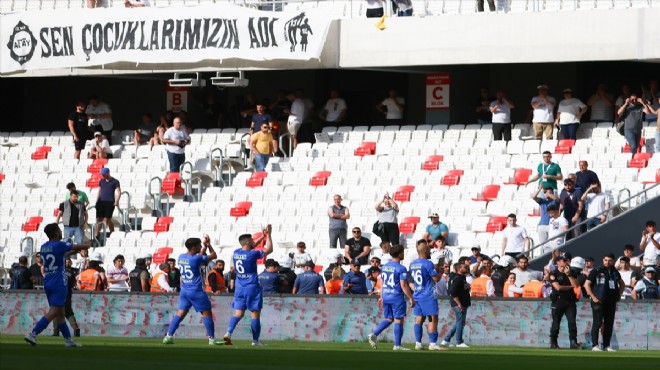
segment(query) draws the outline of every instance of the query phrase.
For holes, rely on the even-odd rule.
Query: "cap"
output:
[[[265,267],[278,267],[280,266],[278,262],[273,259],[267,259],[265,262]]]
[[[353,259],[353,262],[352,260],[351,265],[356,266],[361,266],[360,260],[359,262],[357,259]]]
[[[563,91],[563,93],[568,93],[566,92],[570,93],[573,93],[573,90],[570,88],[565,88]]]
[[[372,266],[367,270],[366,275],[369,276],[373,274],[375,272],[380,272],[380,269],[378,267]]]
[[[535,280],[539,281],[543,280],[543,272],[541,271],[534,271],[530,273],[530,280]]]
[[[435,217],[439,218],[439,217],[438,213],[433,213],[428,217],[431,218],[437,218]]]
[[[144,260],[148,259],[152,259],[152,255],[148,253],[146,254],[145,254],[139,257],[139,258],[146,259]]]
[[[654,267],[648,266],[650,267],[648,267],[643,271],[646,273],[650,272],[655,273],[656,271]]]
[[[103,256],[99,253],[95,253],[91,255],[90,260],[91,261],[95,261],[101,263],[103,263]]]
[[[472,245],[471,250],[475,250],[475,249],[480,251],[481,249],[480,245],[477,243],[476,243]]]
[[[341,253],[337,253],[336,255],[335,253],[334,259],[344,258],[343,257],[343,255]]]
[[[102,136],[102,133],[97,131],[97,132],[94,133],[94,137],[98,136]]]
[[[537,88],[539,90],[543,89],[548,90],[548,86],[544,84],[540,84],[542,85],[538,85]]]
[[[280,267],[285,268],[291,269],[293,266],[293,260],[290,258],[285,258],[279,261],[279,263]]]
[[[110,173],[110,172],[109,168],[105,168],[105,167],[101,169],[100,172],[101,175],[106,175]]]
[[[307,267],[315,268],[314,267],[316,266],[314,262],[310,260],[306,262],[305,265]]]

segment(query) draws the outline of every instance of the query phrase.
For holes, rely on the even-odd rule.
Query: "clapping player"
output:
[[[410,265],[410,273],[414,286],[413,297],[416,303],[414,310],[415,319],[414,332],[416,340],[415,349],[424,349],[422,345],[422,325],[427,315],[429,319],[428,329],[429,343],[429,350],[446,350],[437,344],[438,332],[437,333],[438,319],[438,302],[435,292],[435,286],[440,278],[433,263],[429,259],[431,254],[430,249],[426,241],[422,239],[417,242],[417,251],[419,258],[413,261]]]

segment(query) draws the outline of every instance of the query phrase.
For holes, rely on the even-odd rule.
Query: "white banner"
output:
[[[267,12],[225,4],[189,7],[82,9],[15,13],[1,16],[0,23],[1,47],[7,47],[0,55],[0,73],[39,69],[98,66],[118,62],[153,63],[192,63],[207,60],[220,60],[232,58],[259,61],[278,59],[307,60],[319,58],[325,41],[330,19],[320,11],[290,12]]]

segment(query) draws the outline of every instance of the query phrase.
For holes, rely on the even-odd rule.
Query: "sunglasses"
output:
[[[359,230],[354,230],[351,232],[356,233],[361,233],[361,231]]]

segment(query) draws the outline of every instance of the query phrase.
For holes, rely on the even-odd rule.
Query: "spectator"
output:
[[[383,16],[384,15],[384,11],[383,4],[382,0],[365,0],[367,1],[366,10],[366,17],[369,18],[379,18]]]
[[[295,271],[294,272],[298,275],[302,274],[305,271],[304,268],[309,262],[313,262],[312,258],[310,254],[306,252],[306,246],[304,242],[298,242],[296,248],[297,246],[297,252],[293,255]]]
[[[573,92],[569,87],[563,90],[564,99],[558,105],[557,117],[555,120],[555,127],[560,128],[564,140],[565,139],[569,139],[576,140],[577,130],[581,118],[586,112],[588,108],[583,102],[578,99],[573,97]]]
[[[449,275],[451,271],[451,266],[453,265],[448,264],[444,264],[441,268],[441,275],[440,279],[436,284],[436,292],[438,296],[448,296],[448,287]]]
[[[517,267],[510,271],[516,274],[516,281],[515,283],[517,287],[521,287],[528,283],[531,279],[531,275],[537,271],[528,269],[528,257],[523,255],[524,256],[520,256],[516,259],[517,263]]]
[[[536,140],[541,140],[544,133],[547,140],[551,140],[553,138],[554,108],[556,105],[556,99],[547,95],[548,91],[548,86],[543,84],[538,86],[537,87],[539,94],[531,100],[531,105],[533,109],[533,120],[532,118],[534,134]]]
[[[472,281],[470,289],[470,297],[480,297],[482,298],[495,296],[495,291],[493,283],[488,274],[484,273],[478,275],[474,272],[473,275],[478,276]],[[480,263],[490,264],[490,259],[484,259],[475,266],[475,270],[479,268]]]
[[[154,135],[149,142],[152,147],[155,145],[164,145],[164,134],[171,126],[169,122],[169,117],[173,117],[173,113],[171,111],[167,111],[163,117],[161,115],[159,125],[156,127]]]
[[[255,164],[255,172],[264,172],[270,158],[274,154],[273,141],[273,137],[269,130],[269,127],[267,123],[263,123],[260,127],[260,131],[251,135],[250,140],[251,147]]]
[[[132,8],[147,7],[151,6],[149,0],[125,0],[124,4],[126,8]]]
[[[508,226],[502,231],[503,239],[502,238],[501,256],[508,255],[514,258],[525,251],[529,251],[530,246],[530,242],[525,228],[517,224],[517,219],[516,215],[512,213],[507,216],[507,222]]]
[[[380,112],[385,115],[385,125],[399,125],[403,124],[403,116],[405,109],[405,101],[403,97],[398,96],[396,89],[389,89],[388,93],[388,97],[386,98],[375,107]]]
[[[544,273],[539,271],[530,274],[530,280],[523,285],[521,284],[523,291],[522,298],[545,298],[544,290],[545,282],[548,280],[544,277]],[[518,282],[515,283],[518,284]]]
[[[168,281],[168,276],[170,269],[169,264],[165,263],[160,264],[157,271],[154,274],[151,281],[150,292],[154,293],[158,293],[173,292],[174,288],[170,287]]]
[[[507,98],[503,91],[498,91],[496,95],[496,99],[490,103],[490,111],[492,114],[492,129],[495,141],[501,141],[502,139],[507,142],[511,140],[511,131],[512,127],[511,120],[511,109],[516,108]]]
[[[522,297],[523,288],[516,286],[516,274],[511,271],[508,276],[503,288],[503,297],[514,298],[518,298]]]
[[[607,92],[607,88],[604,83],[600,83],[597,88],[596,93],[589,98],[587,104],[591,109],[591,114],[590,121],[595,123],[604,122],[612,122],[613,118],[613,111],[614,99],[612,95]]]
[[[635,247],[630,244],[626,244],[628,245],[625,245],[623,250],[624,256],[620,257],[615,264],[615,268],[618,270],[620,267],[619,265],[622,257],[626,256],[629,260],[629,263],[631,268],[637,271],[640,271],[642,266],[640,259],[634,255],[634,251]]]
[[[176,259],[172,258],[168,258],[167,261],[170,267],[170,270],[168,274],[168,284],[175,289],[176,293],[180,291],[181,278],[181,274],[180,270],[176,266]]]
[[[635,285],[636,281],[636,275],[634,271],[630,267],[630,259],[624,256],[619,259],[618,263],[619,267],[615,269],[617,269],[624,283],[624,289],[623,296],[627,297],[631,296],[632,289]]]
[[[382,241],[388,241],[394,245],[399,243],[399,230],[397,218],[399,210],[399,206],[389,195],[389,193],[385,193],[384,197],[376,202],[375,209],[379,212],[378,217],[378,224],[383,226],[382,233],[384,235],[379,235]]]
[[[90,258],[89,257],[89,253],[88,249],[84,249],[80,251],[79,252],[78,265],[77,269],[80,271],[84,271],[88,267]]]
[[[660,95],[658,92],[658,84],[657,80],[651,80],[648,86],[648,90],[646,85],[642,84],[641,87],[641,93],[642,91],[641,97],[647,101],[651,102],[650,104],[654,103],[652,102],[657,102],[660,97]]]
[[[470,286],[466,280],[466,274],[468,274],[468,269],[465,264],[457,263],[453,265],[455,273],[449,275],[449,286],[448,290],[451,298],[450,303],[455,315],[456,321],[454,325],[439,345],[444,346],[448,346],[453,336],[456,335],[457,348],[470,348],[464,343],[462,335],[466,320],[467,311],[471,304],[470,293]]]
[[[18,260],[18,263],[14,263],[11,267],[9,272],[11,280],[10,289],[21,289],[30,290],[34,288],[34,286],[31,277],[32,276],[27,266],[28,261],[26,255],[21,255]]]
[[[129,276],[128,270],[124,266],[125,260],[123,255],[119,254],[113,260],[113,266],[109,268],[106,273],[108,281],[108,291],[124,292],[128,292],[130,287],[128,286]]]
[[[346,245],[347,235],[347,224],[346,220],[350,219],[350,213],[349,209],[341,204],[342,198],[338,193],[333,196],[334,204],[327,209],[329,220],[329,230],[330,248],[337,248],[337,241],[339,241],[341,247]]]
[[[178,173],[181,165],[185,162],[185,146],[191,143],[190,137],[182,125],[182,119],[178,117],[173,120],[173,126],[168,129],[163,136],[163,143],[165,144],[169,162],[169,173]]]
[[[587,230],[590,230],[595,227],[606,222],[607,218],[607,213],[602,213],[610,208],[610,203],[608,195],[602,192],[599,182],[593,182],[583,195],[582,200],[587,210],[586,218],[587,220]]]
[[[547,210],[550,205],[559,206],[559,198],[555,194],[553,189],[549,187],[545,188],[539,187],[538,191],[532,195],[532,199],[539,205],[540,216],[539,223],[537,227],[538,239],[539,244],[541,244],[548,240],[548,235],[550,216],[547,211]],[[538,195],[543,192],[542,196]]]
[[[76,110],[69,114],[67,122],[69,130],[72,134],[75,148],[74,157],[76,159],[80,159],[80,153],[85,147],[86,141],[90,139],[90,132],[88,124],[88,118],[85,113],[86,105],[83,101],[76,104]]]
[[[262,291],[265,294],[278,294],[280,291],[280,286],[282,278],[278,273],[279,263],[273,259],[267,259],[264,264],[265,266],[265,271],[258,275],[259,284],[261,285]]]
[[[600,182],[598,176],[595,172],[588,169],[588,162],[585,160],[579,160],[579,171],[575,173],[576,179],[576,189],[577,189],[583,192],[594,182]]]
[[[129,273],[130,291],[133,292],[150,292],[150,274],[146,266],[144,258],[139,258],[135,260],[136,268]]]
[[[490,96],[487,88],[480,88],[480,96],[476,102],[476,106],[475,110],[477,114],[477,123],[482,124],[492,123],[492,114],[490,111],[490,103],[497,98]]]
[[[287,128],[293,139],[293,149],[297,148],[298,138],[298,133],[303,123],[303,119],[305,116],[305,108],[304,101],[294,93],[290,93],[286,96],[292,106],[288,109],[288,113]]]
[[[361,265],[358,260],[354,260],[351,264],[351,268],[349,272],[344,275],[343,282],[343,288],[344,294],[368,294],[366,283],[366,275],[359,270]]]
[[[268,147],[272,154],[276,154],[279,150],[279,145],[278,141],[279,137],[279,128],[271,115],[265,111],[265,104],[260,103],[256,105],[256,114],[252,115],[251,118],[252,120],[250,128],[250,134],[253,134],[255,128],[257,127],[261,128],[265,123],[268,127],[268,131],[271,136],[272,147]],[[266,149],[262,145],[262,149]]]
[[[343,285],[343,279],[344,273],[343,269],[339,266],[335,266],[332,270],[330,279],[325,279],[327,280],[325,286],[327,294],[341,294],[341,290]]]
[[[102,133],[98,131],[94,133],[94,137],[90,151],[88,153],[88,158],[93,159],[104,159],[113,158],[113,153],[108,140],[104,136]]]
[[[629,98],[631,93],[629,85],[623,83],[622,88],[622,95],[619,96],[615,102],[614,107],[615,119],[615,123],[621,122],[621,118],[618,112],[621,106],[622,107],[625,103],[628,98]]]
[[[561,216],[559,210],[556,205],[549,205],[547,211],[549,216],[548,237],[549,242],[543,247],[543,253],[548,253],[558,248],[566,242],[566,233],[569,228],[569,224],[565,217]]]
[[[329,264],[325,271],[324,272],[324,277],[326,281],[326,282],[331,280],[335,267],[340,267],[343,263],[343,256],[341,253],[337,253],[334,257],[334,262]],[[340,268],[340,279],[343,279],[344,274],[344,270]]]
[[[537,173],[531,178],[527,181],[527,185],[533,182],[538,180],[541,187],[545,188],[550,187],[556,191],[558,187],[556,182],[563,179],[563,177],[560,166],[552,161],[552,154],[548,151],[544,151],[542,155],[543,161],[537,167]]]
[[[490,277],[493,271],[493,261],[487,256],[483,256],[485,257],[477,261],[477,263],[472,266],[472,273],[475,277],[479,277],[483,275]]]
[[[642,238],[639,245],[640,251],[644,252],[643,259],[643,267],[653,266],[653,264],[656,259],[660,254],[660,235],[657,231],[655,221],[650,220],[646,222],[646,228],[642,232]]]
[[[41,252],[36,252],[34,262],[29,268],[30,273],[32,282],[34,286],[43,286],[44,279],[43,276],[43,263],[41,257]]]
[[[250,128],[252,120],[252,115],[256,114],[256,108],[257,102],[256,98],[253,93],[248,93],[243,97],[237,97],[240,106],[239,110],[240,118],[239,122],[237,124],[237,128]]]
[[[430,245],[433,249],[431,251],[431,259],[438,259],[438,261],[442,261],[443,263],[451,266],[453,259],[453,254],[450,250],[446,248],[446,239],[442,235],[438,235]]]
[[[380,267],[372,266],[367,271],[365,275],[366,279],[367,289],[370,295],[372,295],[380,297],[382,289],[382,279],[380,279],[381,270]]]
[[[503,297],[505,292],[504,286],[507,280],[510,273],[510,270],[514,268],[515,264],[515,259],[509,256],[504,256],[500,257],[496,264],[493,266],[492,271],[489,275],[493,283],[494,289],[494,293],[496,297]]]
[[[381,261],[379,257],[375,256],[373,256],[370,261],[370,263],[371,267],[375,267],[380,268],[381,266]]]
[[[153,139],[156,132],[156,127],[152,119],[151,114],[145,112],[142,116],[142,123],[134,130],[134,134],[133,141],[135,145],[140,145],[149,143]]]
[[[113,126],[112,115],[112,111],[109,105],[99,100],[97,96],[93,95],[89,98],[89,103],[86,108],[85,112],[89,120],[89,125],[97,131],[101,131],[103,135],[107,138],[109,143],[111,144],[111,138]]]
[[[108,0],[86,0],[87,6],[89,8],[107,8],[108,6]]]
[[[223,277],[227,290],[228,293],[234,293],[235,288],[236,274],[235,270],[233,265],[230,265],[229,270],[229,271],[224,274]]]
[[[412,16],[413,14],[413,5],[411,0],[393,0],[397,14],[398,17],[405,17]]]
[[[445,240],[448,236],[449,231],[447,225],[441,222],[440,222],[438,213],[432,213],[429,217],[432,223],[426,226],[426,230],[422,238],[428,241],[434,241],[438,236],[442,236]]]
[[[579,288],[579,284],[574,274],[571,270],[565,257],[559,255],[556,259],[557,265],[557,270],[549,275],[552,287],[551,304],[552,314],[552,323],[550,331],[551,342],[550,349],[559,349],[558,342],[559,328],[562,317],[565,315],[568,323],[570,343],[570,349],[580,349],[580,345],[577,342],[577,332],[576,317],[577,313],[575,289]]]
[[[481,254],[481,248],[479,244],[478,243],[474,243],[471,248],[471,251],[472,255],[468,257],[467,256],[469,262],[468,266],[472,265],[476,263],[487,256]]]
[[[381,259],[381,265],[385,265],[392,260],[391,254],[390,256],[391,243],[387,241],[380,241],[382,242],[378,245],[380,246],[380,251],[377,251],[373,254]]]
[[[103,262],[101,254],[93,254],[90,259],[88,268],[80,273],[78,277],[78,289],[82,291],[105,291],[107,288],[107,281],[103,270],[100,266]]]
[[[97,239],[100,237],[101,223],[105,222],[110,233],[114,232],[114,225],[112,220],[112,216],[115,208],[119,203],[121,192],[120,182],[115,178],[110,175],[110,170],[107,168],[101,168],[100,174],[104,177],[99,182],[99,190],[96,203],[96,218],[97,225],[95,234]]]
[[[575,189],[575,183],[572,179],[568,178],[564,180],[564,188],[560,194],[560,211],[563,211],[563,216],[568,222],[569,229],[581,221],[580,216],[584,208],[584,204],[582,200],[582,194],[579,190]],[[575,228],[567,237],[568,241],[571,237],[577,237],[580,233],[579,228]]]
[[[298,275],[294,283],[292,294],[324,294],[325,292],[324,283],[323,279],[319,274],[314,271],[315,265],[311,260],[304,263],[304,271]]]
[[[492,12],[494,12],[496,11],[495,0],[487,0],[489,6],[489,10]],[[477,0],[477,4],[478,12],[484,12],[484,0]]]
[[[78,192],[78,201],[82,203],[84,203],[83,204],[85,208],[89,205],[89,201],[88,197],[86,193],[80,190],[78,190],[73,182],[71,182],[67,184],[67,190],[65,200],[69,200],[71,192],[75,190],[76,191]]]
[[[592,257],[586,257],[585,260],[585,266],[582,273],[588,276],[588,275],[594,267],[594,258]]]
[[[656,124],[655,141],[654,143],[655,147],[655,153],[660,153],[660,121],[657,116],[660,116],[660,96],[658,99],[652,102],[651,107],[652,113],[647,115],[647,122],[652,123],[656,120]]]
[[[644,276],[636,284],[632,292],[632,298],[636,300],[639,299],[660,299],[659,295],[658,282],[656,278],[656,271],[654,267],[648,266],[644,271]]]
[[[81,244],[84,236],[84,229],[87,224],[88,215],[84,205],[79,200],[78,191],[74,190],[71,191],[69,200],[62,203],[60,203],[56,219],[56,223],[60,223],[60,219],[63,219],[64,231],[64,239],[73,238],[74,242],[73,244]]]
[[[356,260],[362,265],[366,265],[369,256],[371,251],[371,245],[370,240],[362,236],[360,228],[356,227],[352,229],[353,238],[347,240],[345,247],[344,254],[344,264],[349,264]]]
[[[326,103],[324,107],[320,114],[320,118],[324,120],[326,126],[336,126],[340,125],[345,117],[347,110],[347,106],[345,100],[341,98],[338,90],[332,89],[330,92],[330,99]]]
[[[618,110],[620,120],[624,122],[624,136],[629,146],[631,155],[634,156],[638,151],[642,133],[644,114],[651,114],[652,109],[644,99],[638,97],[637,93],[632,93],[631,95]]]
[[[206,278],[206,282],[205,291],[208,293],[220,294],[221,293],[226,293],[227,289],[223,276],[225,266],[225,262],[219,258],[215,263],[214,268],[207,274]]]
[[[293,290],[294,284],[296,280],[297,276],[292,270],[294,262],[292,258],[287,257],[279,262],[280,267],[278,272],[282,278],[282,281],[280,289],[282,294],[291,294]]]

